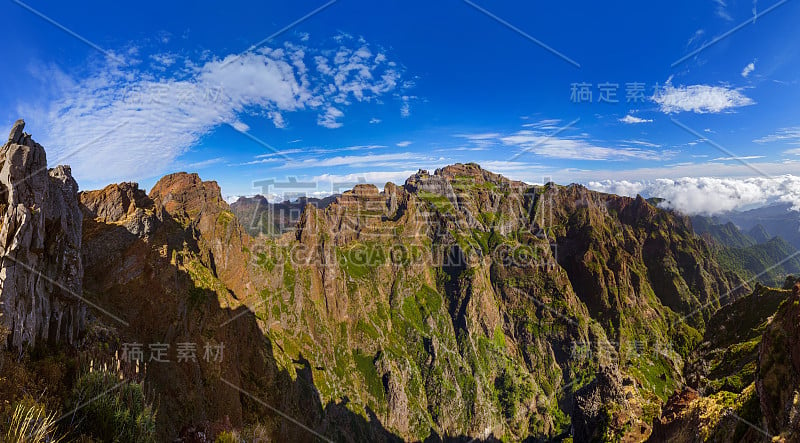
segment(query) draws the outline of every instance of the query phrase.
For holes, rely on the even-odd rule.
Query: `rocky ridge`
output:
[[[683,366],[721,305],[748,290],[746,282],[720,268],[684,216],[657,208],[643,199],[597,193],[577,185],[530,186],[484,170],[475,164],[456,164],[432,172],[420,171],[401,185],[358,185],[322,207],[305,205],[294,230],[281,236],[251,238],[221,197],[217,184],[184,172],[164,176],[147,195],[132,182],[80,193],[82,240],[77,250],[86,272],[82,282],[88,300],[105,311],[92,310],[85,349],[117,366],[123,343],[225,344],[224,361],[150,362],[121,372],[141,378],[159,398],[158,433],[160,440],[197,434],[199,429],[259,427],[270,440],[314,441],[316,432],[334,440],[381,441],[472,438],[517,440],[574,437],[634,441],[646,438],[666,399],[683,384]]]

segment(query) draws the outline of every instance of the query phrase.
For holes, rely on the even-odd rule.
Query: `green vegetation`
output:
[[[495,387],[498,393],[498,398],[504,415],[507,420],[511,421],[515,420],[520,404],[530,398],[533,393],[530,385],[521,378],[521,375],[513,366],[509,365],[502,372],[495,382]]]
[[[380,377],[373,362],[375,358],[371,356],[363,354],[361,351],[356,351],[353,355],[356,367],[362,378],[368,391],[377,402],[382,402],[384,398],[384,388]]]
[[[77,424],[80,431],[102,441],[141,443],[155,442],[155,425],[156,411],[145,395],[142,384],[126,381],[121,381],[114,374],[106,372],[90,372],[79,378],[66,405],[67,411],[72,411],[70,421]]]
[[[283,285],[285,289],[289,294],[294,293],[296,281],[296,274],[294,269],[291,263],[292,262],[288,260],[284,262],[283,273]]]
[[[700,217],[694,217],[693,222],[696,232],[701,233],[712,241],[716,259],[722,267],[738,274],[744,278],[755,280],[770,286],[780,286],[787,274],[795,274],[800,273],[800,257],[792,256],[798,251],[795,247],[781,237],[776,237],[769,239],[765,232],[762,239],[756,239],[738,229],[733,223],[721,224],[714,224],[712,219]]]
[[[387,255],[383,247],[379,244],[374,242],[362,243],[355,244],[347,248],[337,249],[339,264],[348,276],[353,278],[362,279],[374,274],[377,268],[385,263],[387,259]]]
[[[236,220],[235,215],[231,211],[227,210],[222,210],[219,214],[217,218],[217,224],[221,225],[225,231],[227,230],[230,223]]]
[[[223,296],[227,295],[227,290],[226,285],[217,278],[210,269],[201,263],[201,261],[195,257],[187,256],[189,262],[185,264],[185,269],[188,274],[194,283],[196,288],[200,290],[204,289],[209,290]],[[199,291],[191,290],[188,296],[196,301],[203,301],[196,299],[201,296]]]
[[[670,336],[673,349],[683,358],[687,358],[690,354],[702,341],[702,335],[696,329],[682,321],[678,321],[670,330]]]
[[[272,272],[275,266],[278,262],[278,258],[274,254],[270,254],[259,252],[257,255],[257,259],[256,261],[257,265],[261,267],[269,272]]]
[[[429,204],[434,210],[440,213],[445,214],[455,214],[455,208],[448,198],[444,196],[426,191],[422,191],[418,193],[418,197]]]

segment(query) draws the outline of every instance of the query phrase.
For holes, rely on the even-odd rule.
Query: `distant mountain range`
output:
[[[741,212],[731,212],[714,217],[697,216],[691,217],[692,225],[696,233],[707,239],[716,252],[718,262],[726,268],[755,281],[774,286],[780,286],[787,274],[800,274],[800,212],[790,210],[792,205],[780,204]]]

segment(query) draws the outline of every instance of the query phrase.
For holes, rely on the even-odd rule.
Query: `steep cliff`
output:
[[[173,174],[162,179],[148,195],[134,183],[111,184],[102,190],[82,192],[80,198],[85,218],[83,260],[86,267],[85,284],[93,302],[108,312],[93,328],[105,331],[98,340],[101,348],[110,348],[110,366],[121,365],[126,375],[143,379],[146,386],[157,392],[159,437],[166,440],[177,436],[182,426],[207,422],[241,426],[244,414],[240,394],[222,381],[221,376],[238,386],[258,392],[271,386],[269,353],[262,335],[253,322],[238,321],[225,328],[219,327],[233,317],[246,315],[234,310],[238,305],[233,288],[245,296],[247,282],[257,281],[246,276],[249,262],[242,255],[246,237],[222,200],[215,182],[201,182],[197,175]],[[137,342],[144,352],[142,361],[130,360],[128,347]],[[161,358],[152,359],[153,345],[167,349]],[[208,355],[211,346],[215,348],[214,359]],[[183,346],[184,358],[177,356]]]
[[[797,347],[798,333],[800,286],[795,284],[795,278],[789,277],[782,289],[758,285],[752,293],[720,309],[709,321],[709,328],[702,343],[694,352],[686,370],[688,386],[669,399],[655,427],[651,441],[745,441],[752,442],[781,441],[792,442],[800,440],[797,399],[800,388],[800,354]]]
[[[25,123],[20,120],[15,123],[7,142],[0,149],[0,210],[2,217],[0,228],[0,326],[8,330],[7,346],[17,349],[27,346],[34,346],[41,342],[76,344],[80,339],[86,320],[86,305],[82,302],[83,292],[82,285],[83,269],[80,257],[82,216],[78,207],[77,196],[78,185],[72,177],[68,166],[60,166],[48,170],[45,150],[23,131]]]
[[[277,359],[286,363],[301,355],[310,362],[317,388],[325,402],[347,397],[352,410],[374,415],[391,430],[406,439],[425,439],[432,431],[439,435],[502,436],[512,439],[553,437],[569,431],[569,420],[584,422],[586,435],[639,439],[645,437],[661,403],[680,385],[683,359],[699,340],[707,318],[723,301],[738,298],[748,287],[734,275],[724,273],[708,255],[706,243],[694,236],[686,219],[654,207],[646,201],[596,193],[579,186],[527,186],[469,164],[448,166],[431,174],[421,170],[400,187],[388,183],[382,192],[370,185],[359,185],[322,210],[307,205],[295,232],[264,243],[252,251],[268,282],[261,294],[263,301],[254,310],[267,328],[267,334],[286,356]],[[599,364],[620,372],[620,377],[606,377],[602,392],[624,392],[623,397],[599,395],[602,401],[574,402],[574,393],[592,379]]]

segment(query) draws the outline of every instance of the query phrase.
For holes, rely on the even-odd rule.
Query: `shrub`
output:
[[[68,401],[66,410],[71,412],[70,421],[77,426],[78,430],[101,441],[125,443],[129,442],[142,443],[155,441],[155,426],[156,412],[152,405],[146,398],[142,384],[128,381],[120,381],[118,377],[110,373],[101,371],[87,373],[79,378]]]
[[[218,435],[216,439],[215,443],[239,443],[240,439],[237,433],[235,432],[224,431]]]

